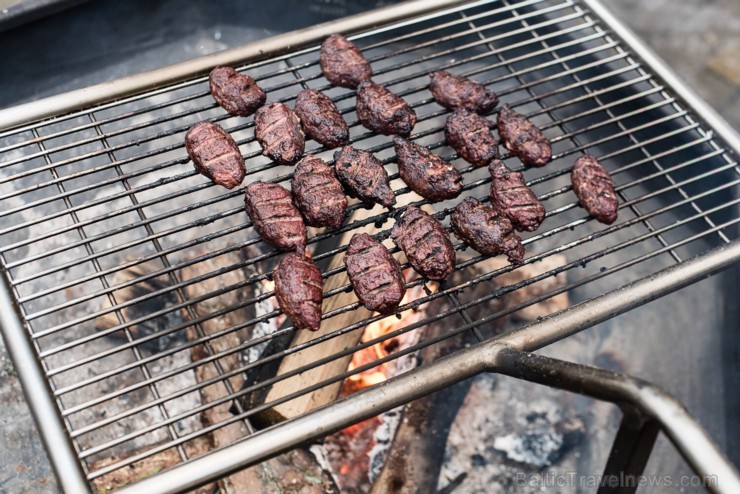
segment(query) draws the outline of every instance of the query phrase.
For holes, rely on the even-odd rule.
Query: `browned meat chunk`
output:
[[[284,104],[279,102],[274,102],[258,109],[255,115],[255,135],[263,150],[263,154],[279,164],[288,165],[295,164],[301,157],[305,148],[304,136],[300,125],[300,121],[294,112]]]
[[[231,67],[216,67],[211,71],[209,79],[211,93],[216,102],[230,114],[237,116],[249,116],[265,103],[266,94],[253,78],[247,75],[239,73]]]
[[[499,213],[508,218],[518,231],[535,231],[545,219],[545,208],[531,189],[527,186],[523,176],[520,172],[513,172],[502,162],[496,158],[489,166],[489,171],[492,177],[491,192],[491,204]]]
[[[451,224],[456,236],[482,254],[493,256],[505,253],[512,264],[521,264],[523,260],[524,250],[520,237],[514,233],[514,229],[509,219],[498,214],[494,208],[485,205],[473,198],[467,198],[457,206],[451,217]]]
[[[372,76],[372,70],[370,63],[366,60],[357,46],[340,34],[333,34],[326,39],[320,48],[320,66],[325,77],[334,85],[354,89],[363,80]]]
[[[317,156],[308,155],[299,162],[296,168],[292,179],[291,186],[295,201],[304,218],[307,225],[314,227],[338,228],[343,222],[346,216],[347,200],[340,182],[336,177],[333,169]]]
[[[438,156],[432,153],[427,148],[396,136],[393,140],[398,163],[399,173],[403,181],[415,192],[425,198],[435,202],[453,198],[458,196],[462,189],[462,177],[455,167]]]
[[[349,139],[349,130],[347,124],[330,98],[318,91],[310,89],[305,89],[298,94],[295,104],[295,112],[300,119],[306,135],[328,148],[333,148],[347,143]]]
[[[384,87],[366,79],[358,87],[356,97],[356,111],[358,119],[363,126],[370,130],[383,135],[394,135],[409,136],[416,122],[416,113],[404,100]]]
[[[494,109],[498,102],[498,96],[492,91],[487,89],[482,85],[478,83],[461,76],[454,75],[444,71],[438,71],[430,73],[430,90],[435,100],[441,105],[449,109],[466,109],[480,113],[487,113]]]
[[[607,224],[613,223],[617,219],[619,203],[611,177],[595,157],[586,155],[579,158],[575,163],[571,173],[571,178],[573,189],[581,204],[587,212],[601,222]]]
[[[401,302],[405,293],[405,281],[399,263],[390,253],[387,248],[367,234],[354,234],[350,241],[344,261],[350,281],[361,304],[369,310],[387,314],[393,312]]]
[[[322,273],[310,258],[298,253],[288,253],[282,258],[274,271],[273,278],[275,285],[275,294],[280,307],[285,314],[293,323],[297,329],[308,329],[316,332],[320,327],[322,311],[323,291]]]
[[[412,267],[421,275],[431,280],[445,280],[454,270],[456,260],[454,249],[448,234],[437,220],[416,206],[409,206],[403,215],[398,219],[391,232],[392,239],[405,253]]]
[[[230,189],[240,185],[246,174],[244,160],[235,141],[224,129],[217,125],[209,122],[201,122],[190,128],[185,137],[186,150],[194,165],[196,171],[210,179],[215,183]]]
[[[300,214],[293,204],[290,193],[278,184],[259,182],[252,183],[245,188],[245,201],[246,211],[251,220],[254,227],[265,242],[280,250],[295,250],[301,254],[305,249],[307,238],[307,231]]]
[[[521,162],[527,166],[540,167],[548,163],[552,156],[552,150],[549,142],[540,131],[530,120],[511,109],[509,105],[504,105],[498,115],[498,127],[500,139],[510,153],[519,158]]]
[[[498,157],[498,144],[491,132],[492,123],[470,110],[461,109],[454,112],[447,119],[445,127],[445,135],[447,143],[467,161],[478,167],[486,165],[494,158]]]
[[[388,175],[381,161],[367,151],[355,149],[351,146],[346,146],[334,154],[336,175],[348,190],[351,195],[368,204],[380,204],[388,208],[395,203],[395,198]]]

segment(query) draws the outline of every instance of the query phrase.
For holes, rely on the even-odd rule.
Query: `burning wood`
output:
[[[397,409],[348,428],[327,438],[324,446],[340,487],[346,493],[425,492],[435,492],[449,430],[471,384],[463,382],[439,392],[412,402],[402,409]],[[422,362],[431,362],[472,342],[469,332],[448,339],[422,350],[417,358],[405,359],[404,369],[400,370],[397,359],[362,372],[345,381],[342,394],[348,394],[383,381]],[[394,338],[354,353],[350,368],[355,368],[417,343],[421,339],[433,338],[450,328],[465,324],[458,314],[405,334],[414,336],[414,341],[398,341]],[[559,274],[510,293],[501,298],[474,306],[466,311],[473,320],[532,299],[566,284],[565,274]],[[369,325],[361,340],[367,341],[425,319],[431,306],[435,314],[451,308],[453,303],[446,298],[415,310],[404,311],[400,320],[390,317]],[[510,286],[566,263],[565,256],[557,255],[533,265],[526,265],[492,280],[496,287]],[[568,306],[568,296],[566,292],[516,312],[514,316],[521,319],[531,319],[543,316]],[[450,286],[509,265],[505,259],[489,258],[454,276]],[[475,300],[491,292],[490,283],[480,283],[458,295],[460,303]],[[478,329],[487,337],[502,332],[509,318],[504,317]],[[418,292],[410,294],[406,303],[424,295]]]
[[[343,384],[340,394],[344,396],[384,381],[390,376],[397,375],[416,366],[415,361],[412,365],[409,361],[414,359],[402,358],[392,360],[351,376]],[[420,331],[410,331],[365,348],[352,354],[352,359],[348,367],[350,371],[354,369],[379,360],[396,351],[410,347],[418,343],[420,336]],[[397,315],[390,316],[367,325],[360,341],[367,342],[398,330],[425,319],[427,315],[425,308],[411,308]],[[434,281],[408,289],[400,305],[405,305],[424,296],[428,293],[435,293],[439,287]],[[413,270],[408,269],[404,274],[408,284],[415,275]]]
[[[267,461],[259,465],[235,473],[218,481],[221,493],[256,493],[284,492],[290,489],[307,493],[338,492],[330,475],[322,469],[311,454],[302,450],[295,450]],[[244,280],[244,274],[237,269],[189,286],[186,290],[186,297],[194,298],[203,293],[208,293]],[[241,259],[235,254],[222,256],[199,263],[182,270],[181,274],[183,281],[239,263]],[[203,333],[207,336],[240,323],[255,315],[240,309],[200,323]],[[242,421],[215,429],[210,434],[211,447],[220,448],[231,444],[250,433]],[[197,317],[201,317],[235,304],[244,296],[240,291],[231,291],[211,299],[206,303],[195,304],[193,308]],[[196,380],[202,382],[217,377],[223,372],[228,372],[241,365],[239,354],[232,354],[218,360],[221,370],[212,364],[196,367]],[[227,388],[225,380],[201,389],[202,402],[207,403],[227,396],[232,392],[241,389],[245,377],[240,374],[228,379],[231,389]],[[208,343],[215,354],[236,346],[251,336],[233,332],[212,340]],[[204,411],[202,416],[204,424],[208,425],[221,423],[232,416],[227,402]],[[203,344],[191,348],[193,362],[208,357],[208,350]],[[193,340],[200,336],[192,325],[188,330],[188,339]],[[268,286],[257,288],[261,293]]]
[[[292,491],[313,494],[338,492],[330,475],[320,467],[313,455],[303,450],[295,450],[248,469],[236,473],[195,491],[200,494],[218,492],[222,494],[248,492],[254,494]],[[213,353],[225,352],[252,338],[276,331],[276,325],[281,323],[282,316],[263,323],[213,338],[214,334],[275,310],[274,299],[270,298],[260,303],[230,311],[188,327],[185,332],[189,342],[204,337],[211,337],[207,343],[193,346],[190,353],[193,363],[206,358]],[[237,252],[204,260],[184,268],[178,273],[183,282],[224,270],[219,275],[186,285],[183,289],[186,297],[192,299],[221,290],[242,282],[256,273],[237,268],[227,270],[244,260]],[[116,470],[95,480],[93,485],[101,492],[107,492],[154,474],[181,461],[178,453],[174,448],[133,463],[129,468]],[[246,436],[249,432],[244,422],[238,422],[215,429],[206,437],[200,437],[184,445],[186,455],[190,458],[205,454],[210,450],[224,447]],[[216,379],[223,373],[231,371],[260,356],[260,349],[251,348],[244,352],[236,352],[195,368],[195,381],[200,382]],[[238,305],[245,297],[242,289],[226,291],[216,296],[191,305],[194,316],[200,318]],[[177,301],[173,291],[132,305],[121,311],[124,321],[133,320]],[[164,277],[155,277],[115,292],[115,300],[119,304],[169,287]],[[241,389],[244,379],[240,374],[200,389],[201,403],[209,403],[227,396],[233,391]],[[129,282],[161,269],[158,262],[150,262],[130,268],[117,274],[112,281],[116,284]],[[200,417],[204,425],[216,425],[232,417],[228,402],[208,409]],[[169,328],[171,320],[154,321],[147,326],[136,325],[129,328],[133,337],[138,338]],[[97,462],[90,467],[94,471],[134,455],[138,451],[132,451]],[[118,316],[113,312],[97,319],[97,327],[101,330],[119,325]],[[249,298],[272,291],[271,281],[252,284]],[[149,351],[157,351],[162,344],[149,344]],[[182,317],[190,321],[191,313],[182,309]],[[254,257],[257,253],[247,252],[246,257]],[[165,343],[173,343],[170,337]]]
[[[275,406],[258,415],[255,420],[258,426],[265,427],[292,418],[336,400],[343,383],[338,381]],[[322,381],[329,379],[345,372],[351,360],[351,355],[347,355],[275,383],[264,397],[263,403],[269,403]],[[336,353],[356,346],[363,334],[363,328],[356,329],[289,355],[282,359],[276,375],[282,375]],[[371,316],[369,311],[361,307],[324,321],[318,332],[297,331],[289,346],[295,347],[353,324]],[[351,291],[337,294],[325,300],[323,306],[323,314],[356,302],[356,296]],[[325,280],[324,292],[340,287],[345,286],[349,283],[346,273],[342,272]],[[373,214],[370,210],[361,208],[354,211],[348,222],[363,220]],[[352,235],[364,231],[360,229],[341,235],[336,241],[337,246],[347,245]],[[343,255],[335,255],[327,269],[332,270],[343,266]],[[372,233],[372,229],[365,232]]]

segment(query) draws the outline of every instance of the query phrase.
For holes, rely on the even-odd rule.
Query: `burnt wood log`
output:
[[[252,494],[282,492],[297,492],[312,494],[338,492],[331,475],[320,467],[311,453],[298,449],[266,461],[258,465],[232,474],[218,481],[221,494],[246,493]],[[238,283],[244,279],[244,274],[239,268],[191,285],[185,289],[186,297],[192,298]],[[230,254],[207,260],[184,269],[180,273],[183,281],[236,264],[242,260],[237,254]],[[241,354],[234,353],[217,360],[220,368],[212,363],[197,367],[195,372],[198,383],[206,381],[241,366]],[[232,290],[192,306],[197,317],[206,316],[211,313],[236,304],[243,296],[242,290]],[[249,432],[244,422],[236,422],[216,429],[209,434],[211,445],[214,449],[229,445],[246,436]],[[238,324],[251,316],[241,308],[217,317],[203,321],[199,324],[204,337]],[[244,378],[241,374],[226,379],[201,389],[202,403],[209,403],[224,397],[242,388]],[[236,331],[208,341],[210,350],[215,353],[223,352],[240,344],[246,336]],[[228,402],[204,410],[202,417],[204,425],[218,424],[232,417]],[[198,345],[191,348],[192,361],[196,362],[209,356],[209,350],[205,345]],[[192,341],[201,336],[196,327],[192,326],[188,330],[188,339]]]
[[[402,419],[387,454],[385,463],[371,490],[371,494],[393,493],[408,494],[426,492],[436,492],[440,470],[443,464],[445,447],[450,428],[471,385],[471,380],[466,380],[411,402],[404,407]],[[471,331],[467,331],[421,349],[418,357],[419,365],[429,364],[477,341]],[[442,300],[435,309],[435,313],[445,311],[459,303],[479,298],[490,292],[490,285],[480,283],[462,293]],[[466,322],[462,316],[456,315],[437,321],[422,328],[421,341],[432,339]],[[452,286],[490,271],[493,260],[489,259],[454,274],[448,283]],[[467,310],[466,316],[473,320],[501,309],[503,305],[500,300],[494,299],[488,303],[477,305]],[[504,327],[506,320],[502,318],[481,328],[486,334],[497,333]],[[439,289],[445,289],[444,283]]]
[[[321,388],[272,407],[258,414],[253,421],[256,426],[262,428],[293,418],[332,402],[338,397],[343,382],[339,380]],[[325,380],[338,376],[346,371],[352,358],[351,353],[277,382],[268,391],[261,402],[269,403]],[[282,375],[313,363],[321,359],[356,346],[363,335],[364,327],[359,328],[288,355],[282,359],[276,375]],[[319,331],[297,331],[290,345],[292,347],[303,344],[368,318],[373,314],[361,306],[355,309],[322,321]],[[325,299],[322,312],[325,313],[357,302],[356,295],[350,290]],[[324,280],[324,293],[348,284],[347,272],[343,271]],[[363,232],[372,234],[377,231],[370,226],[364,229],[344,233],[336,239],[336,246],[346,246],[353,234]],[[355,210],[346,222],[359,221],[377,213],[377,208],[369,209],[360,208]],[[344,255],[334,255],[324,271],[343,267]],[[253,399],[244,401],[246,406],[255,406],[258,402]]]

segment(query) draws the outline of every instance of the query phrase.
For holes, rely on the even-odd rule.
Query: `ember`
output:
[[[385,340],[363,349],[354,353],[353,358],[348,368],[350,371],[383,358],[395,352],[409,347],[418,341],[418,331],[412,331]],[[370,386],[383,382],[388,378],[401,372],[398,368],[401,363],[394,361],[387,362],[353,375],[346,380],[342,388],[341,396],[345,396]],[[390,316],[370,324],[366,327],[361,341],[364,343],[393,332],[424,319],[425,311],[411,308],[397,315]],[[431,282],[416,286],[407,291],[401,303],[402,306],[427,295],[427,291],[432,294],[437,291],[438,287],[436,283]],[[410,269],[404,273],[408,282],[411,275]]]

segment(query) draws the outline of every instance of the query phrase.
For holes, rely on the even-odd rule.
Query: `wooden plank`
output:
[[[277,405],[259,414],[256,424],[261,427],[271,425],[300,415],[334,401],[338,395],[343,381],[339,381],[322,388]],[[276,383],[267,394],[264,403],[269,403],[324,380],[337,376],[345,372],[352,358],[352,353]],[[283,359],[276,375],[281,375],[310,364],[320,359],[356,346],[363,335],[364,326],[357,329],[287,356]],[[308,342],[363,320],[371,316],[371,312],[360,306],[359,308],[342,314],[322,322],[321,328],[318,332],[302,331],[297,332],[292,342],[291,347]],[[325,313],[358,301],[354,292],[342,292],[324,301],[323,309]],[[325,281],[324,288],[325,292],[349,283],[346,273],[342,272]],[[379,230],[371,225],[363,229],[357,229],[344,233],[340,238],[337,245],[347,245],[355,233],[365,232],[372,235]],[[347,222],[362,220],[377,213],[377,207],[370,210],[362,208],[355,211]],[[344,255],[334,255],[329,266],[330,270],[343,266]]]

